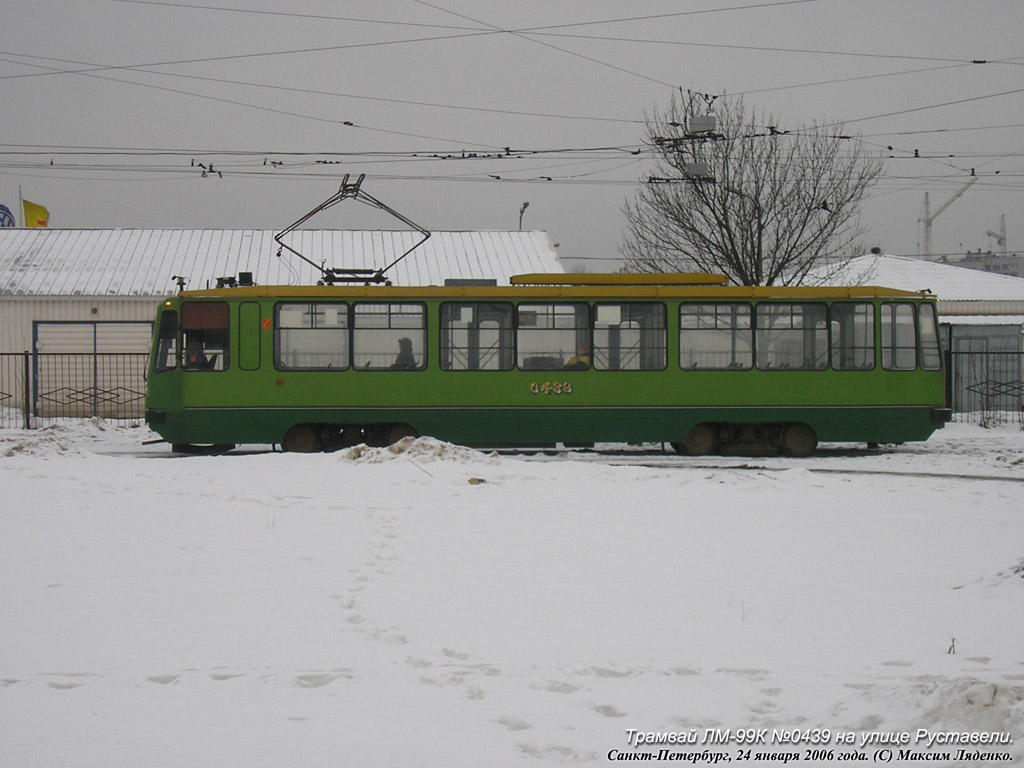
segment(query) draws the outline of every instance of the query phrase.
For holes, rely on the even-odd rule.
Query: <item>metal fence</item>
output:
[[[1024,429],[1024,352],[1009,352],[968,351],[947,353],[947,398],[954,411],[956,421],[980,423],[983,427],[1006,423],[1018,423]]]
[[[0,428],[31,428],[61,420],[95,417],[141,421],[144,416],[146,353],[0,353]],[[988,426],[1004,423],[1018,423],[1024,429],[1024,352],[947,352],[947,400],[954,411],[956,421],[973,422]]]
[[[96,417],[107,419],[140,420],[144,418],[145,374],[148,355],[144,353],[0,353],[0,428],[31,428],[63,420]]]

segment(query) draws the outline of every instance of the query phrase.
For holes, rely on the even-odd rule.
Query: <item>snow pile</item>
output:
[[[385,448],[376,448],[361,444],[345,449],[339,453],[343,460],[361,463],[381,463],[403,458],[419,461],[439,461],[464,464],[481,463],[495,463],[501,460],[496,453],[485,454],[473,449],[428,437],[406,437]]]
[[[80,455],[85,453],[78,439],[79,435],[70,433],[68,429],[58,426],[50,426],[36,430],[0,430],[0,457],[9,458],[20,455],[39,456]]]
[[[920,675],[895,684],[869,686],[860,699],[847,705],[851,708],[865,707],[875,712],[881,707],[903,710],[907,712],[904,727],[914,733],[920,728],[932,733],[1007,733],[1018,743],[1024,736],[1021,726],[1024,721],[1024,683],[995,683],[970,676],[949,678],[933,675]],[[870,721],[854,725],[869,726],[863,730],[875,730],[879,724]],[[966,743],[961,745],[967,750],[974,751],[979,747]],[[984,664],[988,659],[977,659],[975,663]],[[1005,745],[997,751],[1007,751]],[[1019,744],[1015,751],[1021,755]],[[948,743],[942,751],[949,749]]]
[[[50,424],[37,429],[0,429],[0,457],[9,458],[20,455],[40,456],[86,455],[93,451],[110,452],[117,449],[124,451],[137,451],[144,440],[157,439],[148,429],[137,425],[126,425],[94,417],[74,422]]]

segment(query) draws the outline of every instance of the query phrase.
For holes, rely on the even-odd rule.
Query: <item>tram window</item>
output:
[[[935,307],[931,304],[923,304],[918,305],[919,315],[919,344],[920,368],[927,370],[938,370],[941,366],[941,352],[938,337]]]
[[[883,368],[890,370],[912,370],[916,368],[917,343],[915,325],[915,309],[913,303],[883,303],[881,307],[882,359]]]
[[[276,323],[275,366],[282,370],[313,370],[320,369],[343,370],[349,368],[349,326],[348,305],[341,303],[286,302],[276,305]]]
[[[593,329],[593,365],[596,370],[663,370],[666,366],[666,313],[664,305],[659,303],[625,303],[621,304],[599,304],[595,306]]]
[[[825,304],[783,303],[759,303],[756,309],[756,324],[755,339],[757,367],[763,370],[825,370],[829,363],[828,345],[827,308]]]
[[[590,367],[589,309],[587,304],[539,304],[518,304],[517,309],[517,363],[519,368],[530,370],[586,369]]]
[[[513,305],[503,303],[446,303],[441,306],[440,367],[445,370],[511,370],[514,366]]]
[[[160,372],[174,369],[177,365],[178,316],[175,310],[166,310],[161,313],[158,328],[155,367],[155,371]]]
[[[874,307],[871,303],[852,303],[838,302],[831,305],[832,352],[832,367],[837,370],[870,370],[874,368],[875,362]]]
[[[426,342],[425,309],[423,305],[408,303],[358,303],[354,305],[352,346],[353,354],[353,366],[358,369],[379,370],[422,370],[426,363]]]
[[[680,305],[680,367],[684,369],[703,370],[746,370],[751,367],[753,358],[752,347],[751,308],[746,304],[724,303],[685,303]]]
[[[182,304],[181,316],[184,339],[184,358],[183,367],[187,370],[225,370],[228,366],[228,346],[229,308],[227,302],[187,302]]]

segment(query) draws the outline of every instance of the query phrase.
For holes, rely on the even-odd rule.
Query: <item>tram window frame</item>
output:
[[[590,305],[582,302],[555,302],[529,301],[516,304],[516,365],[521,370],[585,370],[590,368],[592,347],[590,324]],[[540,344],[524,342],[537,340],[541,340]],[[571,324],[564,323],[566,318],[571,318]]]
[[[440,369],[448,371],[508,371],[515,369],[515,306],[509,302],[443,302],[440,308]],[[485,343],[492,338],[494,343]]]
[[[679,367],[684,370],[733,371],[747,371],[752,369],[754,360],[754,347],[753,310],[751,304],[739,302],[683,302],[679,304]],[[723,363],[714,362],[720,359],[728,361]]]
[[[421,371],[427,368],[427,317],[426,306],[423,302],[407,301],[370,301],[353,303],[351,315],[351,357],[353,369],[372,371]],[[384,325],[365,325],[365,321],[374,317],[385,318]],[[405,340],[409,341],[408,352],[411,356],[412,363],[405,361],[406,348]],[[374,312],[374,308],[386,310]]]
[[[183,358],[182,367],[184,371],[225,371],[229,366],[230,307],[227,301],[206,302],[202,301],[187,301],[181,303],[181,322]]]
[[[593,306],[592,321],[592,362],[595,370],[610,371],[642,371],[665,370],[667,366],[667,313],[665,305],[659,302],[598,302]],[[623,347],[623,335],[635,336],[635,342]],[[602,322],[602,314],[608,319]],[[636,323],[638,327],[628,327]]]
[[[176,369],[178,365],[178,342],[179,338],[178,311],[171,309],[161,311],[157,331],[157,337],[155,355],[154,372],[159,373]]]
[[[829,321],[828,304],[821,302],[760,302],[755,305],[755,363],[759,371],[819,371],[828,369],[830,362]],[[766,322],[767,317],[785,320],[788,316],[788,323]],[[808,310],[813,310],[817,316],[809,316]],[[793,338],[799,336],[798,343],[793,344]],[[807,318],[811,323],[806,326]],[[819,337],[823,332],[824,340]]]
[[[303,300],[278,302],[275,306],[275,328],[274,365],[277,370],[329,370],[336,371],[347,370],[351,367],[352,351],[351,328],[352,324],[350,308],[348,302]],[[306,307],[302,315],[309,318],[309,325],[288,324],[290,309]],[[326,364],[301,364],[288,362],[288,357],[292,356],[297,361],[300,355],[314,356],[319,354],[321,360],[332,359]],[[341,325],[317,324],[316,318],[322,317],[326,320],[328,310],[340,310],[333,316]],[[332,339],[328,339],[330,331],[341,340],[340,349],[330,350]]]
[[[874,369],[876,364],[876,329],[875,306],[872,302],[844,301],[830,304],[829,321],[831,333],[831,365],[834,371],[869,371]]]
[[[881,321],[880,320],[881,336],[882,366],[884,370],[899,371],[909,371],[916,370],[918,366],[918,346],[917,311],[913,302],[883,302],[880,307]],[[908,329],[913,338],[907,339]]]
[[[918,360],[921,370],[940,370],[942,366],[942,353],[939,335],[937,316],[935,305],[928,303],[919,303],[918,308]]]

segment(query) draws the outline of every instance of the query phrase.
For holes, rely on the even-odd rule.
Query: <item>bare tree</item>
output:
[[[656,171],[641,185],[634,202],[626,202],[627,233],[621,248],[629,272],[699,271],[725,273],[733,283],[745,285],[799,284],[807,279],[809,270],[824,265],[838,265],[852,257],[856,239],[862,234],[858,219],[860,202],[882,171],[882,159],[868,153],[860,142],[843,135],[841,126],[832,125],[782,131],[773,116],[759,118],[747,112],[742,100],[692,93],[673,100],[666,112],[647,117],[647,140],[657,159]]]

